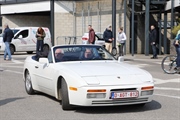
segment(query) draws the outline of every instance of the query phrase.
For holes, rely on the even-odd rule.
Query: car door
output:
[[[53,74],[51,73],[54,73],[53,65],[52,61],[49,61],[49,64],[37,62],[35,66],[34,65],[35,69],[35,74],[37,83],[40,90],[48,94],[53,95],[54,95],[53,92]]]

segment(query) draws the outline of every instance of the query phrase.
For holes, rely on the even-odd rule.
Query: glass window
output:
[[[86,60],[90,61],[97,60],[115,60],[115,58],[106,50],[102,47],[101,46],[85,45],[75,45],[73,46],[63,46],[55,47],[53,51],[54,52],[54,56],[55,62],[59,62],[76,61],[82,61]]]
[[[52,60],[53,56],[52,58],[52,53],[53,52],[49,51],[48,58],[49,63],[53,63],[53,58]]]
[[[22,30],[22,31],[18,33],[15,37],[16,40],[20,35],[22,35],[22,38],[24,38],[28,37],[29,31],[30,30]]]

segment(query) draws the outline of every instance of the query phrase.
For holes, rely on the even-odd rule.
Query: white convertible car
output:
[[[63,45],[61,46],[56,46],[52,47],[47,56],[42,56],[38,59],[34,56],[30,56],[26,58],[24,65],[23,77],[25,82],[25,88],[28,94],[32,94],[36,91],[42,92],[50,95],[61,101],[62,105],[62,109],[66,110],[71,109],[75,106],[109,106],[126,105],[135,104],[144,105],[144,104],[152,101],[153,94],[154,88],[154,83],[151,75],[147,71],[137,68],[122,61],[120,58],[117,60],[101,46],[93,45]]]

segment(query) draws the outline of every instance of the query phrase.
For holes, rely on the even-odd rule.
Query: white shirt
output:
[[[125,43],[125,41],[127,38],[124,32],[120,32],[122,33],[118,33],[118,35],[117,42],[120,43]]]

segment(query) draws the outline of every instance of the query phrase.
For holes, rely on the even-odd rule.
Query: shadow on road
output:
[[[137,112],[141,112],[155,110],[160,109],[162,107],[160,103],[156,101],[153,100],[152,102],[148,103],[143,106],[133,105],[118,106],[104,107],[80,107],[76,108],[75,112],[90,114],[105,114],[120,113],[124,113]]]
[[[2,100],[0,100],[0,106],[2,106],[9,103],[16,101],[16,100],[25,99],[24,97],[19,97],[17,98],[9,98]]]

